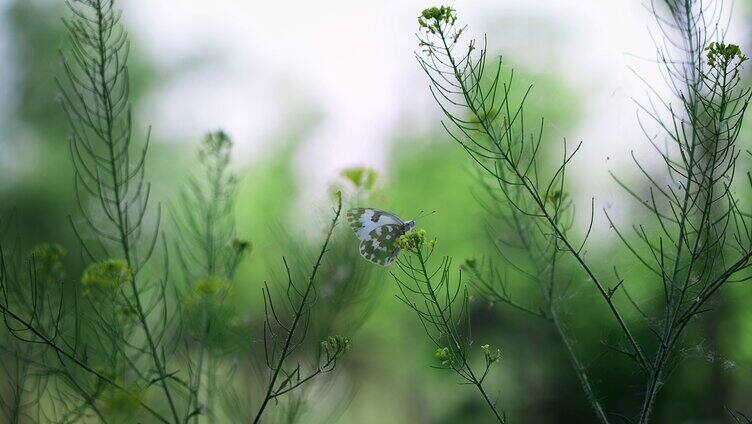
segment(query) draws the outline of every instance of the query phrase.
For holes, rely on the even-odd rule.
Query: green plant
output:
[[[415,312],[429,338],[436,348],[435,357],[439,364],[437,368],[451,370],[460,377],[462,383],[474,386],[497,421],[501,423],[507,422],[504,413],[498,409],[495,401],[491,400],[484,384],[491,368],[500,358],[500,350],[492,351],[488,344],[478,347],[485,360],[485,364],[481,372],[472,362],[473,344],[467,288],[463,284],[460,276],[457,283],[453,284],[451,278],[451,259],[445,256],[437,266],[430,266],[430,260],[435,248],[436,239],[427,240],[425,229],[409,230],[394,242],[404,253],[395,262],[401,273],[392,273],[400,292],[397,298]]]
[[[680,52],[659,50],[661,65],[678,102],[678,107],[659,97],[642,109],[662,129],[671,149],[663,147],[646,131],[666,169],[661,175],[650,174],[645,166],[635,162],[650,186],[644,194],[615,177],[617,182],[652,214],[655,223],[653,232],[638,224],[633,227],[640,247],[608,218],[626,247],[663,287],[664,302],[641,324],[656,337],[652,340],[640,340],[633,329],[635,325],[622,310],[634,307],[642,313],[627,289],[631,284],[616,273],[614,280],[601,276],[584,253],[595,214],[592,201],[586,231],[581,237],[574,234],[575,207],[567,195],[566,174],[579,145],[570,149],[565,141],[560,161],[548,172],[545,165],[542,125],[531,134],[525,126],[524,104],[530,88],[518,99],[510,96],[514,73],[502,73],[502,64],[487,68],[487,47],[461,43],[464,27],[457,27],[455,11],[447,7],[426,9],[419,18],[421,53],[417,59],[431,81],[431,93],[448,119],[444,126],[480,170],[493,213],[498,215],[511,235],[493,234],[499,253],[516,274],[538,284],[542,306],[536,308],[514,302],[508,293],[506,281],[493,264],[468,266],[482,292],[492,300],[502,302],[553,323],[568,353],[583,390],[599,421],[610,422],[609,415],[594,389],[588,373],[560,316],[570,285],[561,275],[562,262],[573,261],[594,288],[622,334],[620,344],[611,348],[629,358],[645,379],[646,388],[641,408],[633,413],[640,424],[651,420],[656,399],[677,359],[677,351],[690,322],[707,310],[709,300],[728,282],[747,281],[752,252],[752,222],[733,193],[738,154],[738,135],[750,96],[749,89],[740,88],[740,67],[746,58],[737,46],[708,41],[723,33],[705,30],[712,25],[702,5],[691,2],[667,2],[667,18],[654,8],[668,45],[675,46]],[[526,264],[510,259],[511,254],[527,256]]]
[[[70,218],[85,267],[80,278],[68,279],[63,262],[67,250],[54,244],[40,244],[23,258],[0,239],[0,312],[4,320],[2,355],[13,360],[3,367],[11,397],[2,396],[1,409],[8,422],[142,421],[179,423],[222,420],[233,412],[222,408],[215,399],[225,393],[221,386],[232,379],[236,366],[226,361],[231,352],[238,363],[243,331],[256,332],[235,316],[233,279],[238,265],[251,252],[251,242],[236,237],[234,212],[237,180],[230,168],[232,142],[223,131],[207,134],[199,151],[199,161],[172,211],[173,228],[161,228],[161,207],[150,208],[151,187],[145,175],[150,132],[140,146],[135,140],[129,96],[130,86],[128,71],[129,39],[113,0],[67,1],[73,18],[64,20],[71,46],[63,55],[64,76],[57,81],[71,129],[70,150],[73,161],[79,216]],[[259,419],[271,400],[277,400],[322,373],[331,371],[350,346],[349,338],[328,336],[318,347],[318,364],[309,376],[287,368],[290,354],[298,347],[299,337],[305,338],[315,291],[313,284],[341,209],[341,201],[316,265],[302,297],[270,387],[274,388],[259,410]],[[265,333],[272,355],[278,333]],[[290,282],[288,301],[294,301],[296,286]],[[332,300],[346,306],[348,300],[338,293]],[[265,330],[276,325],[270,314]],[[271,296],[267,288],[264,299],[271,304]]]
[[[556,75],[522,76],[536,81],[535,89],[520,83],[519,72],[490,59],[486,43],[469,42],[452,7],[428,8],[418,16],[419,60],[445,118],[444,127],[460,146],[428,144],[437,134],[402,127],[385,180],[373,168],[346,167],[328,187],[336,208],[319,213],[314,205],[296,209],[297,153],[317,121],[315,114],[278,113],[283,130],[270,136],[281,149],[237,167],[231,137],[222,130],[206,133],[194,158],[182,143],[161,144],[155,149],[131,105],[141,104],[137,91],[149,86],[135,70],[143,59],[131,45],[115,0],[69,0],[58,5],[21,0],[10,4],[11,32],[19,41],[9,65],[20,72],[16,121],[3,130],[2,149],[29,142],[32,148],[13,148],[9,165],[42,151],[34,171],[0,181],[0,422],[139,422],[191,423],[240,422],[334,422],[340,412],[351,422],[402,417],[434,421],[543,421],[538,417],[589,414],[600,422],[670,422],[711,418],[750,423],[744,404],[730,396],[749,391],[741,364],[749,359],[743,284],[749,281],[752,233],[748,194],[752,176],[744,164],[742,123],[751,94],[742,82],[748,61],[743,48],[728,41],[720,2],[657,0],[648,4],[658,24],[658,62],[668,90],[645,78],[648,100],[637,104],[640,124],[656,152],[654,161],[634,158],[641,181],[615,172],[612,178],[639,211],[630,230],[610,208],[602,212],[618,245],[596,250],[592,238],[600,232],[594,199],[580,212],[578,190],[569,183],[580,145],[552,140],[542,121],[530,120],[536,92],[546,94],[545,117],[569,116]],[[441,244],[421,230],[410,231],[395,241],[402,251],[390,274],[360,259],[352,232],[338,225],[341,208],[390,204],[397,209],[438,209],[431,219]],[[57,81],[47,75],[51,53],[59,45],[63,53]],[[75,178],[58,178],[71,167],[58,159],[67,148]],[[71,210],[72,231],[64,229],[57,210]],[[55,114],[51,83],[57,82],[62,110]],[[379,294],[393,289],[400,302],[380,302]],[[729,383],[728,394],[716,394],[718,382]],[[61,142],[66,120],[70,128],[69,143]],[[56,18],[67,5],[69,15],[61,24]],[[73,181],[75,195],[66,194],[65,181]],[[170,199],[163,215],[158,196]],[[459,391],[446,385],[448,378],[459,383]],[[460,176],[468,162],[475,172]],[[18,208],[15,219],[5,207]],[[693,408],[674,408],[681,401]]]
[[[317,367],[308,373],[302,372],[300,364],[293,366],[288,365],[295,351],[305,342],[311,319],[311,309],[315,302],[316,282],[317,275],[342,209],[342,199],[339,195],[333,217],[320,251],[304,286],[299,288],[295,283],[286,259],[283,259],[288,279],[285,294],[287,304],[291,309],[289,318],[286,319],[274,301],[268,285],[262,290],[265,302],[264,340],[264,353],[266,365],[269,370],[268,384],[266,388],[264,397],[253,420],[254,423],[260,423],[270,402],[296,389],[320,374],[332,371],[340,357],[351,347],[349,338],[338,336],[331,336],[322,342],[316,361]]]
[[[234,217],[237,178],[230,169],[232,141],[222,130],[206,134],[198,153],[199,169],[189,179],[180,196],[180,203],[172,208],[174,225],[174,249],[183,283],[180,290],[182,325],[182,334],[190,356],[188,371],[188,388],[190,395],[185,413],[185,420],[191,417],[197,423],[201,414],[206,414],[210,422],[216,419],[215,400],[218,389],[218,374],[222,368],[221,364],[225,347],[233,337],[238,318],[235,314],[232,280],[239,264],[252,250],[252,242],[237,238]]]

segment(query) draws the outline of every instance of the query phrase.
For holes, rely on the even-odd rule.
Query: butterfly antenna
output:
[[[435,213],[437,212],[435,210],[427,213],[424,212],[426,211],[421,210],[415,220],[421,219],[425,217],[429,216]]]

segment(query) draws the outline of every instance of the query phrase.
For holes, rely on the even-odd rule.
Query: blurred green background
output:
[[[66,45],[61,18],[66,12],[60,1],[8,0],[0,11],[6,51],[2,68],[4,115],[0,120],[0,217],[13,217],[12,231],[27,248],[41,242],[57,242],[75,253],[77,244],[67,219],[76,212],[67,139],[68,125],[60,107],[53,77],[61,72],[58,50]],[[359,324],[346,327],[354,346],[336,373],[325,378],[330,388],[312,391],[316,401],[310,404],[301,422],[383,423],[432,423],[491,422],[476,392],[459,385],[452,374],[431,368],[434,353],[413,313],[395,299],[396,287],[387,270],[373,270],[363,288],[368,295],[348,319]],[[306,177],[307,142],[320,128],[328,113],[304,101],[282,115],[277,126],[262,137],[263,148],[243,149],[241,139],[234,167],[240,178],[237,209],[238,234],[253,241],[253,251],[235,278],[236,307],[242,318],[255,323],[262,319],[261,285],[282,278],[281,254],[312,255],[328,217],[331,186],[347,183],[334,172],[312,187]],[[438,239],[438,250],[460,263],[467,258],[493,256],[485,235],[488,217],[475,199],[476,178],[463,152],[446,135],[433,115],[428,125],[402,121],[383,146],[386,165],[378,166],[377,188],[368,205],[411,217],[421,210],[438,211],[418,224]],[[731,286],[714,302],[714,311],[693,328],[681,362],[662,393],[655,422],[729,423],[726,407],[752,413],[752,292],[749,287]],[[592,415],[555,333],[547,326],[502,305],[490,305],[477,298],[473,302],[474,339],[502,348],[502,360],[491,378],[491,391],[514,422],[594,422]],[[597,394],[614,413],[633,411],[640,399],[641,375],[601,343],[616,336],[616,329],[605,324],[606,311],[584,279],[578,285],[566,319],[593,374]],[[526,110],[530,117],[545,116],[547,140],[554,146],[564,136],[579,139],[578,131],[593,112],[585,95],[554,67],[543,72],[513,54],[504,59],[516,67],[520,85],[535,85]],[[169,204],[193,166],[199,138],[165,136],[165,131],[155,131],[147,174],[155,186],[155,199]],[[193,60],[175,69],[156,65],[136,36],[131,57],[132,99],[135,109],[148,108],[160,85],[213,57],[198,47]],[[614,262],[637,282],[645,271],[632,262],[602,224],[588,256],[606,274]],[[591,194],[588,178],[580,178],[572,189],[585,201]],[[534,299],[535,286],[513,285],[517,299]],[[355,252],[357,242],[341,224],[336,237]],[[619,214],[639,223],[642,212],[625,202]],[[238,354],[252,354],[260,335],[243,333],[245,349]],[[83,264],[74,253],[67,258],[71,278],[81,274]],[[136,132],[161,125],[137,113]],[[644,299],[656,288],[635,286],[634,290]],[[491,43],[504,32],[496,26],[489,25]],[[406,15],[415,16],[420,7],[404,8]],[[619,133],[609,143],[622,143]],[[605,174],[590,177],[601,181]],[[200,46],[201,33],[194,35]]]

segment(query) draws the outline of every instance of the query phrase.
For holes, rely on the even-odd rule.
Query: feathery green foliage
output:
[[[252,173],[235,169],[232,138],[222,130],[207,133],[188,172],[160,171],[183,185],[170,199],[166,222],[148,179],[160,152],[150,149],[150,132],[134,120],[130,44],[116,0],[67,0],[68,16],[56,24],[47,16],[15,33],[26,37],[20,55],[29,54],[18,113],[30,132],[44,139],[48,158],[67,148],[72,161],[75,189],[68,208],[58,175],[66,167],[49,158],[37,166],[45,169],[44,190],[23,203],[19,228],[3,214],[0,229],[0,422],[47,422],[331,422],[353,400],[353,421],[365,420],[362,410],[375,411],[383,421],[407,414],[433,421],[458,422],[470,416],[505,422],[547,416],[539,410],[566,407],[602,422],[662,422],[685,418],[699,410],[714,418],[750,423],[745,405],[710,405],[716,399],[734,399],[712,393],[696,403],[687,393],[713,392],[706,375],[729,364],[729,376],[716,380],[748,385],[735,363],[704,338],[715,334],[726,304],[743,305],[744,297],[730,297],[729,284],[749,282],[752,228],[748,194],[752,181],[742,143],[742,123],[752,92],[743,84],[748,61],[743,48],[728,41],[723,2],[652,0],[647,7],[656,19],[658,61],[665,88],[645,79],[648,98],[637,104],[639,123],[655,153],[652,158],[633,157],[641,182],[614,174],[614,182],[642,213],[633,223],[604,209],[618,252],[593,250],[591,239],[599,230],[594,199],[582,211],[569,178],[580,145],[552,140],[543,133],[544,121],[529,120],[536,92],[547,95],[546,119],[563,109],[560,93],[520,83],[519,72],[489,58],[487,43],[468,42],[455,10],[447,6],[427,8],[418,17],[419,63],[431,82],[431,92],[445,116],[443,125],[475,172],[457,179],[463,161],[448,152],[453,146],[420,145],[414,136],[396,150],[391,165],[397,177],[387,185],[376,170],[360,166],[345,168],[328,187],[335,204],[332,218],[316,229],[316,209],[294,207],[294,141],[269,158],[251,161]],[[438,242],[417,229],[395,240],[402,252],[390,275],[359,258],[352,232],[337,225],[342,206],[379,206],[391,203],[396,209],[440,208],[442,251],[465,261],[433,257]],[[50,87],[33,79],[45,75],[49,56],[31,51],[36,46],[63,46],[57,85],[64,110],[53,117]],[[285,117],[283,139],[301,139],[310,121]],[[67,238],[47,215],[76,206]],[[22,0],[12,7],[16,22],[34,22],[36,6]],[[400,302],[379,302],[383,290],[393,290]],[[675,411],[678,401],[694,403],[691,411]],[[67,144],[61,135],[66,116],[71,131]],[[568,361],[574,373],[552,372]],[[458,380],[459,391],[437,382]],[[175,143],[169,159],[187,149]],[[541,400],[557,406],[533,411]],[[385,322],[367,319],[375,309]],[[582,394],[559,390],[580,386]],[[540,363],[518,353],[531,352]],[[503,340],[504,358],[495,340]],[[57,44],[61,30],[69,37]],[[364,326],[367,337],[354,336]],[[749,284],[737,284],[736,295]]]
[[[251,242],[236,237],[234,214],[237,178],[230,169],[232,141],[222,130],[206,134],[198,152],[198,169],[190,177],[180,196],[178,205],[171,208],[175,230],[173,240],[181,281],[179,292],[181,325],[181,338],[185,347],[184,357],[187,364],[186,378],[189,395],[183,420],[197,422],[204,413],[210,423],[217,419],[216,397],[218,385],[229,380],[224,363],[225,352],[232,344],[227,342],[240,330],[234,308],[234,290],[232,280],[239,263],[251,252]]]
[[[509,96],[513,78],[501,79],[501,60],[495,68],[487,68],[486,46],[478,50],[473,40],[464,46],[460,42],[464,28],[455,28],[456,16],[447,8],[426,10],[419,21],[423,53],[417,59],[431,81],[431,92],[447,118],[445,128],[464,149],[481,172],[480,182],[488,194],[485,206],[504,222],[504,231],[492,234],[501,258],[521,276],[538,284],[542,307],[531,307],[514,302],[508,293],[506,281],[491,261],[482,267],[472,261],[468,266],[482,292],[493,301],[503,302],[536,317],[552,322],[564,345],[587,398],[600,422],[611,422],[605,407],[597,396],[587,370],[574,347],[575,335],[569,334],[560,314],[570,284],[557,269],[563,261],[574,261],[599,294],[621,332],[622,341],[612,349],[628,357],[647,382],[641,410],[631,412],[640,423],[650,422],[656,399],[677,359],[676,354],[688,324],[707,309],[708,302],[725,283],[748,280],[752,243],[750,215],[742,209],[733,192],[738,153],[738,135],[750,96],[750,89],[740,88],[740,66],[746,59],[737,46],[708,41],[721,32],[706,33],[707,11],[693,2],[670,2],[668,18],[654,10],[666,38],[665,49],[678,49],[680,54],[659,49],[660,63],[670,87],[674,89],[679,108],[661,97],[642,109],[663,131],[672,148],[666,150],[646,131],[667,171],[658,177],[649,173],[646,167],[636,162],[650,185],[648,193],[641,194],[616,178],[617,182],[652,213],[659,231],[651,235],[642,224],[633,226],[639,247],[608,218],[625,247],[663,286],[664,303],[657,308],[654,315],[639,323],[647,327],[657,340],[639,340],[622,309],[630,306],[642,311],[629,294],[628,287],[632,282],[623,280],[615,270],[615,283],[599,275],[584,253],[594,218],[594,201],[591,205],[587,229],[579,239],[573,233],[575,210],[566,193],[566,172],[580,145],[570,150],[565,141],[560,163],[549,173],[543,165],[541,127],[530,135],[525,127],[524,105],[527,93],[519,100]],[[527,257],[527,264],[519,264],[509,257],[518,252]],[[663,106],[669,115],[659,112],[656,106]]]
[[[274,301],[268,286],[262,291],[265,301],[264,341],[265,362],[269,370],[269,375],[266,393],[252,422],[260,423],[270,402],[296,389],[321,374],[334,370],[337,362],[346,351],[350,349],[350,339],[339,336],[332,336],[322,342],[316,361],[316,367],[310,371],[302,370],[299,363],[293,366],[289,364],[290,359],[298,348],[305,342],[311,319],[311,310],[316,300],[316,278],[342,209],[342,200],[339,194],[333,217],[320,251],[304,286],[296,285],[286,259],[283,259],[288,279],[285,294],[287,306],[291,307],[290,316],[286,318]]]
[[[439,265],[431,266],[430,261],[436,247],[436,239],[427,240],[425,229],[410,230],[395,240],[395,245],[405,253],[397,259],[396,264],[400,272],[392,274],[399,287],[398,299],[415,312],[429,338],[436,348],[435,355],[439,368],[451,370],[460,377],[462,384],[474,385],[482,397],[494,418],[500,423],[506,423],[506,417],[489,395],[483,384],[491,368],[500,358],[500,350],[493,352],[487,343],[474,350],[471,328],[469,298],[467,288],[463,286],[460,275],[456,284],[451,282],[451,258],[443,257]],[[482,353],[486,364],[480,369],[472,363],[472,353]]]
[[[151,189],[146,177],[149,134],[140,145],[135,141],[129,97],[130,87],[128,71],[129,38],[121,23],[121,15],[112,0],[67,1],[72,17],[63,21],[70,38],[70,48],[63,53],[63,77],[57,81],[71,129],[70,150],[73,162],[79,215],[70,219],[86,266],[82,276],[68,280],[63,263],[66,248],[50,244],[37,245],[24,259],[0,246],[0,312],[3,316],[9,343],[2,348],[4,355],[14,360],[3,368],[13,397],[1,401],[2,411],[9,422],[73,422],[80,421],[219,422],[229,414],[216,399],[225,393],[220,387],[232,379],[236,366],[228,364],[228,355],[236,350],[243,331],[253,331],[235,315],[233,281],[237,267],[251,253],[251,243],[236,236],[234,212],[237,179],[230,169],[232,141],[221,131],[208,133],[199,151],[198,164],[172,213],[174,227],[167,233],[162,232],[160,207],[150,208]],[[260,416],[269,401],[289,392],[322,373],[331,371],[344,352],[350,349],[350,340],[337,335],[327,338],[319,345],[319,366],[308,376],[288,374],[287,358],[308,328],[317,264],[302,300],[284,352],[276,372],[286,380],[271,379],[274,390],[259,411]],[[320,264],[336,223],[335,217],[319,259]],[[177,272],[170,272],[172,256],[177,257]],[[347,303],[337,295],[334,300]]]

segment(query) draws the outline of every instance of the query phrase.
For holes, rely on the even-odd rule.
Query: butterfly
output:
[[[404,221],[395,214],[372,208],[354,208],[347,211],[347,218],[350,225],[360,240],[359,251],[363,258],[375,264],[382,266],[389,266],[399,255],[400,250],[395,244],[397,238],[414,228],[415,220]]]

